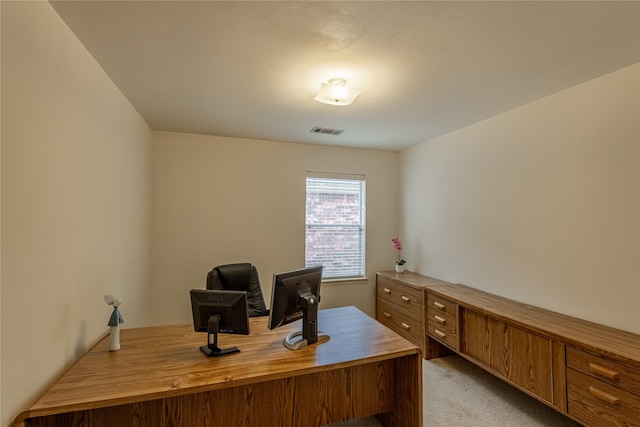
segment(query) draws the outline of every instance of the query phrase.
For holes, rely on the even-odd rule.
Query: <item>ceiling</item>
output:
[[[53,7],[151,127],[158,130],[397,151],[460,128],[640,61],[640,1],[611,2],[435,1],[318,1],[51,1]],[[348,85],[362,91],[352,106],[324,105],[313,100],[321,82],[336,77],[345,78]],[[310,133],[313,127],[345,130],[339,135]]]

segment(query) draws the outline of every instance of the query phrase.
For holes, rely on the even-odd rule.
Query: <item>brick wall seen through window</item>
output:
[[[307,181],[306,203],[305,266],[323,265],[323,278],[336,278],[359,277],[364,276],[365,256],[365,183],[363,178],[354,179],[318,177],[308,176]]]

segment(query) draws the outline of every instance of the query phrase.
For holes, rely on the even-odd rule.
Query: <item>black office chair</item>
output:
[[[210,271],[207,276],[206,289],[221,290],[235,290],[247,292],[248,306],[249,317],[266,316],[270,313],[265,303],[258,274],[256,267],[249,263],[236,263],[217,266]]]

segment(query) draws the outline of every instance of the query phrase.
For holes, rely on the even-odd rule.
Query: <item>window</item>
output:
[[[306,181],[306,209],[305,266],[323,265],[323,277],[326,279],[362,277],[365,271],[365,180],[363,175],[340,175],[308,173]]]

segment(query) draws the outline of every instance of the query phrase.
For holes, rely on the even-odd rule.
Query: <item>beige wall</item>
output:
[[[0,189],[2,186],[2,112],[2,91],[0,87]],[[2,337],[0,337],[0,425],[3,425],[2,406]],[[0,243],[0,334],[2,331],[2,261],[2,246]],[[0,36],[0,82],[2,82],[2,37]],[[2,203],[1,190],[0,193],[0,224],[2,224]],[[2,8],[0,4],[0,35],[2,34]],[[2,242],[2,228],[0,225],[0,242]]]
[[[159,324],[191,321],[188,291],[193,288],[204,288],[207,272],[216,265],[234,262],[251,262],[257,266],[268,306],[273,273],[304,266],[305,175],[308,170],[312,171],[365,174],[367,182],[367,274],[370,282],[322,287],[322,308],[352,304],[373,315],[373,289],[376,270],[393,268],[394,255],[390,240],[396,233],[397,153],[386,152],[162,132],[154,132],[153,153],[152,242],[152,280],[154,292],[152,322]]]
[[[2,206],[1,315],[1,390],[2,426],[6,425],[39,395],[49,383],[108,331],[107,323],[112,309],[103,302],[104,293],[112,293],[123,300],[121,308],[126,327],[140,326],[148,321],[149,246],[151,133],[146,124],[65,25],[47,2],[2,2],[2,131],[1,202]]]
[[[400,157],[401,179],[400,226],[405,243],[409,268],[449,281],[463,283],[522,301],[571,315],[635,332],[640,332],[640,176],[639,155],[640,133],[640,63],[403,151]]]
[[[106,332],[110,309],[101,299],[106,292],[121,297],[125,327],[190,321],[188,289],[204,287],[206,274],[215,264],[249,260],[258,266],[267,297],[272,273],[302,266],[304,262],[304,179],[306,170],[365,174],[367,178],[367,282],[323,287],[322,307],[355,304],[372,315],[374,271],[391,268],[396,255],[389,240],[398,234],[403,239],[408,268],[453,282],[460,282],[565,313],[640,333],[640,64],[619,71],[402,152],[396,153],[149,131],[148,127],[46,2],[1,2],[2,36],[1,224],[0,273],[1,330],[0,351],[0,420],[4,427],[72,362]]]
[[[2,340],[0,335],[0,425],[3,425],[3,421],[2,398],[3,394],[2,389],[1,373],[2,369]],[[2,271],[1,262],[2,256],[1,243],[0,246],[0,334],[2,328],[1,312],[2,294]],[[0,131],[0,189],[2,185],[1,153],[2,151],[2,132]],[[0,38],[0,83],[2,80],[2,60],[1,35]],[[2,92],[0,87],[0,129],[2,128],[2,106]],[[2,8],[0,4],[0,36],[2,32]],[[2,220],[1,197],[1,191],[0,194],[0,224]],[[2,227],[0,226],[0,243],[2,240]]]

